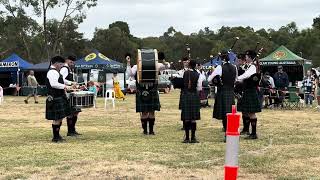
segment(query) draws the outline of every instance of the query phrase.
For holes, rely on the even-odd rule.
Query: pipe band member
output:
[[[190,60],[189,65],[189,69],[184,72],[183,79],[184,85],[182,90],[180,103],[181,109],[181,122],[182,120],[184,125],[185,131],[185,138],[183,142],[184,143],[199,143],[199,142],[196,138],[195,131],[196,133],[197,126],[196,121],[201,119],[200,118],[200,100],[199,93],[202,89],[202,79],[201,79],[199,74],[196,70],[196,63],[194,60]],[[189,132],[191,129],[191,139],[190,141]]]
[[[246,70],[248,69],[249,65],[246,61],[246,56],[243,52],[242,54],[238,54],[237,58],[238,58],[239,65],[238,70],[238,76],[240,76],[245,73]],[[244,87],[244,83],[242,83],[236,82],[235,87],[235,93],[238,97],[237,102],[237,109],[239,109],[241,105],[241,98],[243,95]],[[243,114],[242,115],[243,128],[242,131],[239,133],[242,135],[249,135],[250,119],[248,115],[248,114],[245,113]]]
[[[246,60],[248,64],[248,68],[246,70],[241,76],[238,76],[237,81],[245,83],[244,84],[244,86],[243,95],[239,102],[238,109],[244,116],[249,117],[252,129],[251,134],[246,138],[251,139],[257,139],[258,137],[256,132],[257,124],[257,120],[256,113],[261,112],[261,106],[258,93],[258,88],[255,83],[252,77],[257,73],[257,69],[255,65],[253,64],[253,60],[256,56],[256,55],[255,51],[249,50],[245,52],[246,56]]]
[[[63,67],[61,68],[60,73],[63,77],[65,84],[76,84],[74,77],[74,72],[73,74],[74,66],[74,62],[76,61],[76,57],[74,56],[69,56],[65,59],[65,63]],[[81,134],[77,132],[75,127],[77,122],[79,113],[81,112],[81,108],[79,107],[71,107],[71,115],[67,117],[67,123],[68,129],[67,136],[76,136],[81,135]],[[67,91],[67,97],[69,97],[71,91]]]
[[[60,73],[60,70],[64,64],[65,60],[65,59],[60,56],[56,56],[51,59],[50,64],[49,71],[48,69],[46,80],[46,84],[48,91],[48,96],[46,100],[46,111],[45,115],[47,120],[52,120],[52,125],[53,137],[52,142],[56,142],[55,143],[64,141],[64,140],[60,135],[60,126],[61,128],[63,118],[70,116],[71,112],[70,110],[70,106],[66,95],[66,90],[73,88],[70,86],[65,85],[65,83],[63,77]]]
[[[158,85],[155,83],[151,84],[150,86],[146,87],[142,84],[139,84],[136,80],[136,113],[140,113],[141,123],[143,130],[143,134],[155,135],[154,131],[155,115],[155,111],[160,111],[160,104],[158,90]],[[128,52],[125,56],[125,57],[127,61],[127,67],[126,71],[127,75],[131,77],[133,80],[137,79],[137,64],[132,67],[130,65],[131,60],[131,56]],[[157,68],[158,72],[162,70],[168,69],[171,65],[165,61],[164,53],[160,52],[158,54],[158,58],[159,60],[163,60],[164,64],[160,63],[157,64]],[[149,124],[149,133],[148,130],[148,122]]]
[[[235,66],[229,62],[228,52],[226,51],[221,52],[222,65],[218,65],[212,74],[210,75],[208,80],[211,81],[216,77],[220,76],[220,84],[217,85],[217,92],[215,96],[215,101],[213,114],[213,118],[220,120],[222,120],[222,123],[224,132],[226,132],[227,120],[227,113],[231,113],[232,111],[232,107],[235,103],[234,87],[236,78],[237,76],[237,70],[236,66]],[[225,142],[225,138],[224,139]]]
[[[180,75],[183,79],[184,73],[185,72],[189,69],[189,63],[190,61],[188,57],[184,57],[183,59],[182,57],[183,69],[182,69],[178,71],[179,77]],[[182,92],[182,88],[180,92],[179,105],[179,110],[181,110],[181,106]],[[181,130],[185,130],[185,125],[183,122],[183,128],[182,126]]]

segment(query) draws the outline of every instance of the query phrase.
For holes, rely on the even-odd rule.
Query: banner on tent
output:
[[[0,67],[18,67],[18,61],[13,61],[15,62],[0,62]]]
[[[296,61],[260,61],[260,65],[263,65],[261,66],[266,65],[298,65],[300,64]]]
[[[123,66],[118,64],[110,65],[97,64],[93,65],[92,64],[86,65],[87,64],[83,64],[81,65],[75,65],[76,68],[85,69],[110,69],[108,68],[115,69],[119,69],[123,68]]]

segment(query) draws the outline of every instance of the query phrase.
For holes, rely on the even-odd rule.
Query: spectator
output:
[[[26,99],[24,101],[27,105],[28,103],[28,99],[33,96],[36,104],[38,103],[37,87],[39,86],[39,85],[34,75],[34,71],[32,69],[31,71],[30,69],[29,74],[27,78],[28,86],[32,89],[32,93],[28,95]]]
[[[315,80],[313,76],[312,76],[310,71],[307,71],[307,76],[305,77],[304,78],[303,82],[304,96],[306,106],[310,105],[312,108],[313,97],[314,99],[315,85]]]
[[[287,89],[289,85],[289,79],[287,73],[283,71],[283,67],[282,66],[278,66],[278,71],[274,76],[274,80],[275,86],[278,91],[279,95],[279,98],[275,99],[275,105],[278,106],[280,105],[283,106],[283,101],[285,97],[285,92]]]
[[[263,95],[262,104],[264,100],[264,108],[265,108],[272,104],[272,100],[270,96],[273,91],[273,90],[275,87],[273,78],[270,76],[269,72],[266,72],[262,78],[260,84],[260,85],[262,89],[262,91],[261,89]]]

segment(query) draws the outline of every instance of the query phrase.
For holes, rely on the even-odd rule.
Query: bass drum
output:
[[[137,81],[139,84],[144,83],[158,83],[158,73],[157,69],[158,59],[158,53],[156,49],[138,49],[137,58]]]

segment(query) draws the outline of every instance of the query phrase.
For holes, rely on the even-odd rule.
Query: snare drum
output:
[[[85,91],[80,91],[78,92],[71,92],[69,98],[71,107],[79,107],[86,108],[93,107],[94,105],[94,94],[93,92]]]
[[[138,83],[157,83],[158,81],[158,72],[157,68],[158,60],[158,54],[156,49],[138,49],[137,60],[137,79]]]

